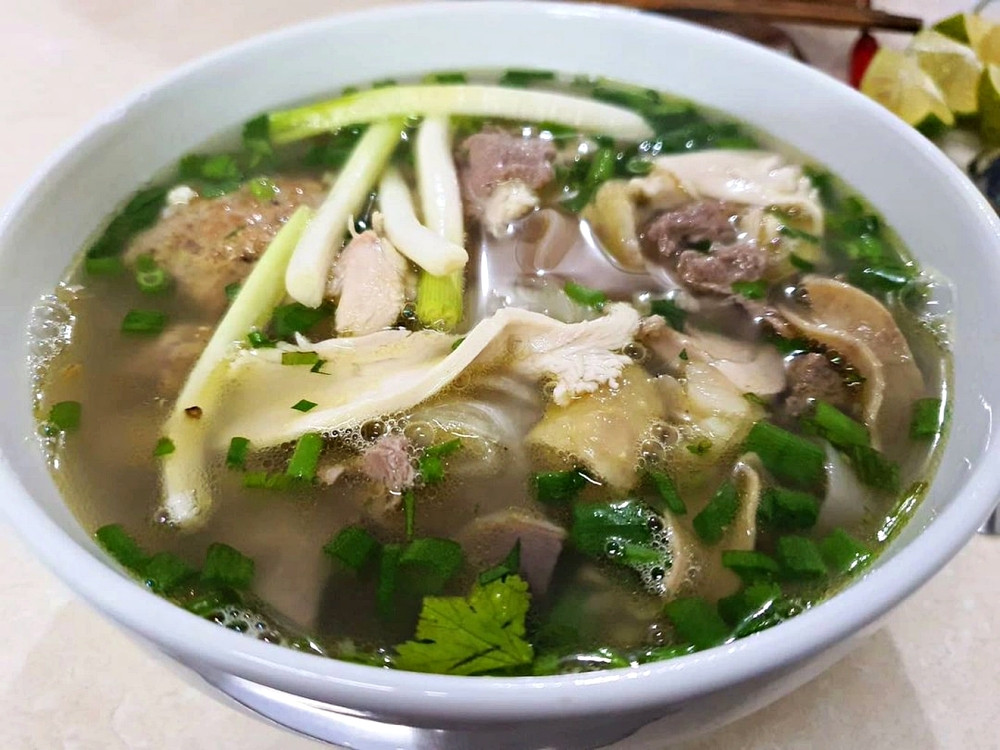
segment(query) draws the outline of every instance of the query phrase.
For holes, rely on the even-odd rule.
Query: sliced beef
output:
[[[566,537],[565,530],[551,523],[516,510],[507,510],[476,519],[463,529],[457,538],[474,566],[484,569],[500,562],[506,557],[516,542],[520,538],[520,573],[529,584],[532,594],[539,596],[546,592]]]
[[[139,255],[148,254],[173,277],[178,293],[206,316],[220,316],[227,304],[224,288],[230,283],[242,281],[283,224],[300,205],[318,206],[327,190],[320,181],[308,178],[277,178],[274,199],[258,199],[246,187],[224,196],[210,199],[196,198],[185,204],[175,206],[153,227],[137,236],[126,250],[125,261],[132,264]]]
[[[417,476],[410,451],[410,443],[404,436],[397,434],[389,434],[381,437],[365,451],[362,457],[362,470],[367,477],[382,485],[391,492],[399,492],[413,486]]]
[[[837,370],[827,357],[819,353],[811,352],[794,357],[787,366],[787,374],[791,389],[785,401],[785,409],[791,415],[796,417],[805,413],[816,400],[825,401],[848,414],[854,414],[856,401],[842,374]]]
[[[736,240],[737,234],[733,221],[736,211],[723,201],[703,200],[685,204],[679,208],[662,213],[649,224],[645,232],[646,252],[655,259],[672,259],[684,250],[696,245],[730,244]]]
[[[339,299],[335,315],[335,327],[339,334],[363,335],[387,328],[396,322],[406,303],[406,261],[388,241],[370,230],[353,238],[339,256],[333,270],[330,292]]]
[[[531,190],[538,190],[554,178],[552,162],[556,155],[556,149],[550,141],[535,137],[524,137],[499,130],[484,130],[465,139],[460,148],[460,152],[465,154],[461,164],[461,182],[464,195],[466,212],[477,219],[481,215],[488,200],[498,185],[516,181]]]
[[[752,242],[739,242],[731,245],[713,245],[710,251],[706,253],[695,250],[685,250],[681,252],[677,262],[677,273],[681,282],[695,291],[712,292],[731,295],[733,283],[755,281],[760,279],[766,267],[767,261],[766,252]]]

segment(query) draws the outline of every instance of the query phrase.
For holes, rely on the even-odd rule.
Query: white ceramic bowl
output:
[[[356,747],[590,747],[611,742],[662,716],[656,746],[746,713],[802,684],[844,652],[848,638],[868,626],[937,571],[975,531],[1000,490],[1000,459],[990,405],[1000,401],[1000,348],[984,345],[992,329],[1000,280],[1000,223],[969,182],[927,141],[876,105],[827,76],[729,36],[651,16],[597,6],[513,2],[429,3],[340,17],[271,34],[191,65],[100,118],[44,167],[7,209],[0,224],[0,332],[11,365],[0,371],[0,490],[9,519],[41,558],[82,596],[157,650],[185,665],[242,703],[299,731]],[[334,92],[345,85],[430,71],[512,66],[547,68],[574,74],[604,75],[686,96],[762,128],[830,167],[874,203],[920,261],[955,282],[955,385],[953,430],[932,490],[905,531],[865,577],[830,601],[773,629],[721,648],[639,668],[576,676],[508,679],[435,676],[389,671],[327,660],[254,641],[197,618],[149,593],[109,563],[64,506],[34,442],[25,330],[31,305],[54,286],[80,245],[128,195],[183,154],[262,111]]]

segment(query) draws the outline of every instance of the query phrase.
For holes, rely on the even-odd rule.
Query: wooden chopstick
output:
[[[764,19],[794,23],[807,23],[821,25],[873,28],[910,32],[916,32],[922,28],[923,23],[921,18],[897,15],[865,7],[852,0],[618,0],[617,4],[658,12],[705,12],[752,16]]]

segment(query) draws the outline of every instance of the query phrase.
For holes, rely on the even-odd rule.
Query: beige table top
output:
[[[886,619],[883,626],[835,668],[780,702],[685,750],[800,748],[907,750],[1000,748],[1000,539],[977,538],[939,575]],[[30,555],[9,529],[0,524],[0,604],[7,623],[0,658],[0,747],[10,750],[68,748],[75,750],[302,750],[317,746],[230,710],[186,684],[77,599]],[[6,134],[0,164],[0,204],[8,200],[44,157],[103,108],[183,62],[230,43],[280,26],[342,10],[384,4],[386,0],[245,0],[227,7],[203,0],[0,0],[0,121]],[[841,71],[851,34],[803,30],[795,33],[817,63]],[[893,0],[879,6],[921,13],[932,19],[970,4],[957,0]]]

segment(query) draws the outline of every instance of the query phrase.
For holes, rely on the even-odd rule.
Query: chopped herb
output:
[[[803,424],[814,432],[827,440],[834,446],[846,451],[854,446],[870,446],[870,438],[867,428],[825,401],[817,401],[810,416],[803,418]]]
[[[395,667],[412,671],[460,675],[482,674],[531,664],[534,656],[533,648],[525,637],[525,618],[530,605],[528,586],[519,576],[511,575],[484,585],[475,585],[468,597],[428,597],[424,599],[414,639],[398,646]]]
[[[48,418],[48,424],[53,426],[58,430],[64,432],[70,432],[75,431],[79,428],[82,412],[82,406],[80,402],[76,401],[62,401],[56,403],[51,407]]]
[[[687,352],[686,348],[682,348],[678,356],[683,361],[687,361],[689,360],[689,356]]]
[[[243,474],[243,486],[246,488],[276,490],[286,490],[292,483],[294,478],[285,473],[269,473],[266,471],[260,471],[256,472],[247,472]]]
[[[763,398],[757,394],[751,392],[747,392],[742,394],[743,398],[752,404],[766,408],[768,406],[768,402]]]
[[[404,516],[405,536],[407,541],[412,541],[414,535],[415,519],[415,495],[411,488],[405,491],[402,498],[403,502]]]
[[[811,233],[786,225],[782,225],[779,229],[780,234],[793,239],[799,239],[818,246],[821,242],[819,237]]]
[[[708,453],[711,449],[713,444],[711,440],[707,438],[701,438],[695,443],[687,444],[686,449],[691,453],[698,456],[702,456]]]
[[[762,299],[766,296],[768,287],[767,282],[762,279],[757,281],[741,281],[735,282],[731,285],[732,293],[741,295],[747,299],[756,300]]]
[[[687,312],[678,306],[673,300],[667,299],[661,299],[657,300],[652,300],[650,304],[652,314],[661,316],[673,328],[678,331],[683,331],[684,326],[687,315]]]
[[[302,399],[295,404],[291,408],[299,411],[304,413],[309,411],[316,407],[317,403],[304,399]]]
[[[320,361],[319,355],[313,351],[301,352],[303,351],[283,351],[281,357],[281,364],[294,366],[305,365],[313,366]]]
[[[175,446],[172,440],[166,437],[160,437],[153,451],[153,457],[160,457],[168,455],[175,451]]]
[[[782,591],[776,583],[763,581],[756,581],[737,593],[719,600],[718,611],[725,621],[734,628],[734,636],[743,637],[776,624],[785,618],[777,611],[782,600]]]
[[[909,434],[912,440],[925,440],[932,439],[938,436],[944,423],[943,406],[942,400],[938,398],[922,398],[913,403]]]
[[[383,547],[379,565],[378,580],[376,591],[377,612],[382,619],[390,619],[395,611],[395,599],[399,569],[399,562],[403,549],[400,544],[388,544]]]
[[[451,346],[451,351],[454,351],[458,349],[460,345],[464,342],[466,337],[460,337],[453,342]]]
[[[398,561],[399,584],[402,589],[412,594],[424,595],[439,593],[452,578],[457,574],[464,564],[464,554],[460,545],[452,540],[427,537],[414,540],[403,549]]]
[[[851,536],[841,528],[836,528],[824,539],[819,544],[820,551],[825,562],[832,571],[838,574],[850,574],[868,563],[873,557],[871,550]]]
[[[766,554],[753,550],[724,550],[721,557],[723,566],[731,570],[739,576],[744,582],[749,583],[762,579],[766,579],[779,572],[779,567],[777,562]]]
[[[628,159],[625,163],[624,168],[627,174],[635,176],[643,176],[648,174],[653,170],[654,166],[652,162],[639,156],[635,156]]]
[[[359,572],[377,557],[381,546],[377,540],[365,529],[357,525],[344,528],[329,542],[323,548],[324,553],[351,569]]]
[[[110,276],[121,274],[125,269],[124,264],[120,258],[116,256],[110,256],[108,257],[87,257],[84,262],[85,272],[89,275],[95,276],[102,275]]]
[[[441,72],[428,74],[421,80],[426,84],[463,84],[467,82],[467,77],[464,73],[458,72]]]
[[[321,359],[317,359],[317,360],[310,369],[310,373],[325,374],[329,373],[322,373],[322,368],[327,362],[327,360]]]
[[[221,543],[213,543],[208,547],[201,575],[201,580],[211,585],[224,586],[236,589],[248,589],[252,582],[255,568],[254,561],[231,546]]]
[[[714,544],[721,540],[726,531],[735,518],[739,507],[739,499],[737,490],[732,482],[726,481],[718,489],[703,510],[696,515],[692,522],[694,528],[699,537],[707,544]]]
[[[170,287],[172,279],[163,268],[159,266],[151,255],[143,254],[136,258],[134,274],[137,285],[142,292],[148,294],[156,294],[164,291]]]
[[[653,533],[651,524],[657,524],[659,519],[652,511],[636,501],[628,500],[614,503],[576,503],[573,509],[573,522],[569,536],[578,550],[590,556],[609,559],[633,567],[663,560],[663,552],[653,547]]]
[[[911,484],[897,501],[885,518],[876,534],[878,541],[884,543],[892,539],[902,527],[904,523],[911,515],[925,494],[929,485],[924,481],[918,481]]]
[[[914,277],[915,273],[913,269],[894,262],[878,263],[871,263],[865,262],[859,265],[855,265],[847,274],[849,282],[865,290],[875,294],[886,293],[902,289],[908,285]]]
[[[132,197],[122,210],[110,223],[103,233],[86,252],[87,259],[107,258],[121,255],[132,236],[152,225],[159,217],[165,201],[167,190],[161,186],[140,191]]]
[[[535,492],[536,499],[543,504],[550,505],[567,503],[575,498],[587,483],[587,478],[579,469],[562,472],[547,472],[532,475],[532,482]]]
[[[900,472],[899,465],[888,459],[877,450],[869,446],[856,445],[851,447],[847,452],[859,481],[868,486],[888,492],[895,492],[899,490],[900,480]]]
[[[167,317],[165,313],[158,311],[132,309],[126,314],[122,322],[121,329],[122,333],[148,335],[157,335],[161,333],[166,323]]]
[[[398,85],[397,80],[390,78],[385,78],[371,82],[371,88],[373,89],[393,87]]]
[[[251,330],[247,336],[248,342],[252,348],[274,348],[276,344],[273,340],[264,333],[258,330]]]
[[[249,167],[256,167],[271,158],[274,152],[270,140],[269,116],[265,113],[244,123],[242,134],[243,146],[249,157]]]
[[[564,292],[570,299],[579,304],[597,310],[601,310],[608,300],[607,296],[604,292],[597,290],[569,281],[564,285]]]
[[[332,308],[328,305],[323,305],[317,308],[311,308],[299,303],[292,303],[277,307],[272,314],[271,325],[274,336],[279,339],[287,339],[292,337],[297,333],[305,334],[318,324],[331,316]]]
[[[226,458],[226,465],[232,469],[244,469],[250,444],[249,439],[237,436],[231,439]]]
[[[534,83],[544,81],[550,81],[555,79],[555,73],[552,71],[525,69],[507,69],[499,79],[499,83],[506,86],[523,87],[528,86]]]
[[[295,446],[285,474],[293,478],[310,482],[315,478],[317,464],[323,448],[323,436],[318,433],[306,433],[300,437]]]
[[[819,445],[767,422],[759,421],[753,425],[744,444],[744,451],[756,453],[766,469],[780,481],[793,487],[804,489],[818,489],[824,485],[826,479],[825,452]]]
[[[248,184],[249,188],[252,195],[259,200],[264,201],[269,201],[274,199],[278,192],[276,184],[269,178],[265,176],[261,176],[251,179]]]
[[[792,266],[801,271],[810,272],[816,269],[816,264],[794,253],[791,253],[788,258]]]
[[[692,643],[697,650],[703,650],[720,644],[729,638],[730,630],[719,614],[716,608],[701,597],[685,597],[673,600],[666,605],[665,611],[680,639]]]
[[[140,575],[145,581],[146,585],[155,592],[165,594],[175,588],[182,582],[197,574],[195,568],[174,554],[167,552],[162,552],[156,554],[149,559],[142,568]]]
[[[111,524],[99,528],[94,536],[103,549],[124,567],[132,571],[137,572],[143,568],[148,558],[136,542],[124,529],[120,524]]]
[[[787,338],[778,335],[774,335],[769,337],[770,342],[774,345],[783,356],[789,356],[813,351],[813,345],[809,340],[801,337]]]
[[[425,484],[433,484],[440,483],[444,478],[444,465],[442,459],[459,449],[461,445],[461,438],[456,438],[427,448],[418,461],[418,470]]]
[[[478,583],[484,586],[497,580],[502,579],[509,575],[517,574],[520,567],[521,541],[519,537],[507,555],[501,562],[481,573],[478,577]]]
[[[777,543],[777,557],[785,577],[794,580],[814,580],[822,577],[828,573],[820,551],[816,544],[808,538],[799,536],[785,536],[780,538]]]
[[[655,487],[664,507],[668,510],[676,515],[682,515],[686,514],[687,510],[686,506],[679,494],[675,484],[669,475],[664,472],[653,470],[647,472]]]
[[[757,520],[763,527],[780,532],[805,530],[813,527],[818,519],[820,504],[819,500],[811,494],[772,486],[762,493],[757,512]]]
[[[224,292],[227,300],[230,304],[235,300],[242,286],[241,282],[233,282],[224,286]]]

